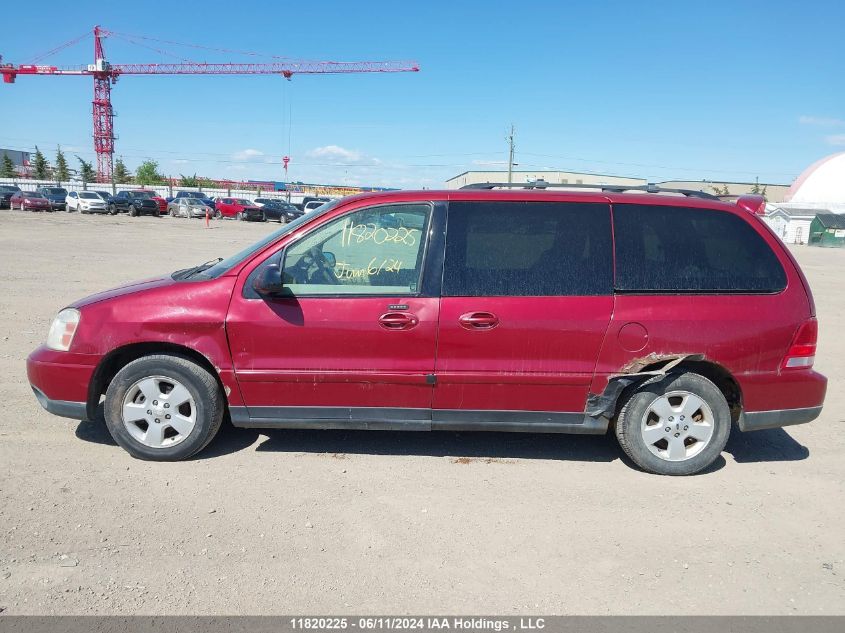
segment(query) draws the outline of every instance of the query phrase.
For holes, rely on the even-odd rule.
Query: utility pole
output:
[[[507,183],[512,183],[512,175],[514,163],[514,125],[512,124],[509,136],[507,138],[509,145],[508,177]]]

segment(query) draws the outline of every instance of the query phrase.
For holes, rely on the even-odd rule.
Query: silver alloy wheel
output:
[[[680,462],[691,458],[700,453],[710,443],[714,430],[714,416],[710,407],[701,397],[686,391],[672,391],[656,397],[648,407],[641,423],[641,431],[642,437],[649,451],[661,459],[672,462]]]
[[[122,420],[127,431],[135,440],[151,448],[167,448],[178,444],[188,437],[196,424],[196,405],[193,397],[184,385],[172,378],[158,375],[143,378],[135,383],[127,390],[122,409]]]

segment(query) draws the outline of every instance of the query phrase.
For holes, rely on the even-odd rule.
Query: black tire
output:
[[[117,443],[135,458],[154,461],[177,461],[187,459],[199,452],[211,442],[221,427],[225,406],[223,395],[215,377],[205,369],[187,358],[171,355],[162,354],[142,357],[128,364],[118,372],[108,387],[104,405],[105,417],[109,432]],[[179,381],[188,391],[193,398],[196,406],[196,423],[187,437],[173,446],[154,448],[145,445],[133,437],[125,427],[122,414],[123,402],[128,390],[138,381],[150,376],[165,376]]]
[[[721,455],[730,434],[731,426],[731,413],[724,395],[710,380],[694,373],[671,374],[656,382],[648,382],[627,395],[615,422],[615,431],[618,442],[625,453],[639,468],[651,473],[665,475],[691,475],[706,469]],[[699,397],[709,408],[712,415],[712,434],[708,442],[696,453],[680,461],[669,461],[654,454],[649,448],[641,430],[650,407],[660,396],[677,391],[687,392]],[[670,433],[684,433],[685,427],[679,418],[669,423]],[[656,446],[661,447],[658,440]]]
[[[118,212],[116,207],[113,203],[108,206],[108,211],[110,215],[116,215]]]
[[[134,205],[130,205],[129,208],[128,212],[130,217],[136,217],[138,216],[138,212]]]
[[[260,221],[263,222],[267,222],[268,220],[266,216],[266,214],[262,214]]]
[[[215,210],[214,214],[213,216],[215,220],[221,220],[222,218],[222,214],[220,210]]]
[[[236,218],[239,221],[244,221],[245,219],[244,213],[242,212],[238,212]]]

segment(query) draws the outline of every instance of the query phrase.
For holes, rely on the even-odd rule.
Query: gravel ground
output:
[[[233,252],[278,226],[262,224],[189,220],[4,212],[0,212],[0,396],[5,413],[0,419],[0,606],[5,614],[538,613],[581,614],[845,614],[845,557],[843,485],[845,478],[845,394],[843,390],[845,311],[845,251],[799,247],[794,249],[815,291],[821,329],[817,368],[831,378],[824,414],[813,424],[745,435],[735,432],[716,468],[691,478],[652,477],[632,469],[610,437],[487,434],[290,431],[255,432],[227,428],[195,462],[169,464],[138,462],[114,445],[101,422],[78,422],[50,416],[38,406],[26,382],[25,357],[43,338],[56,311],[75,298],[137,278],[159,274]]]

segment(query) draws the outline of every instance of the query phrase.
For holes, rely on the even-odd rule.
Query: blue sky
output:
[[[818,157],[845,150],[844,2],[829,0],[805,2],[529,2],[320,2],[226,2],[211,0],[201,3],[159,2],[77,2],[6,3],[0,51],[5,62],[24,63],[99,24],[118,33],[295,58],[341,61],[411,59],[420,63],[421,73],[295,77],[291,83],[274,76],[123,77],[113,89],[118,152],[132,169],[145,158],[156,159],[165,174],[199,174],[214,177],[282,179],[280,156],[291,153],[290,180],[399,186],[441,187],[445,179],[468,169],[502,169],[507,158],[506,133],[515,124],[518,169],[569,169],[661,179],[717,179],[789,182]],[[70,153],[93,159],[90,118],[92,79],[83,77],[19,77],[16,84],[0,86],[0,146],[20,149],[39,147],[52,159],[58,142]],[[261,61],[254,57],[137,39],[145,48],[115,37],[105,40],[107,56],[112,63],[171,61]],[[43,61],[57,65],[88,64],[93,58],[91,37]]]

